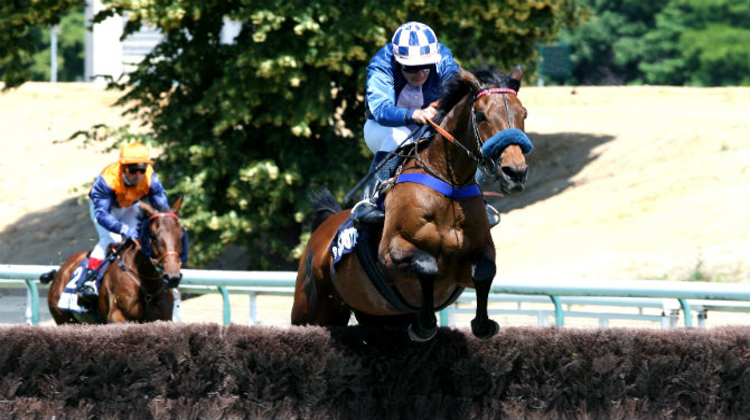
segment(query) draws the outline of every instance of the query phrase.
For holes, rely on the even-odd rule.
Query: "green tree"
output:
[[[589,7],[591,16],[584,24],[574,29],[561,31],[559,39],[572,45],[573,84],[639,84],[643,83],[677,85],[687,84],[705,86],[740,84],[747,85],[750,72],[750,19],[750,4],[745,0],[670,0],[666,2],[646,2],[639,0],[580,0],[581,7]]]
[[[571,63],[573,68],[573,84],[596,85],[637,83],[641,81],[642,74],[638,68],[645,46],[643,36],[654,27],[654,16],[664,7],[662,2],[650,2],[639,0],[581,0],[581,6],[589,9],[584,23],[578,27],[561,31],[559,39],[572,45]]]
[[[744,0],[672,0],[656,18],[656,28],[645,36],[646,48],[643,61],[638,67],[645,75],[645,80],[649,83],[655,84],[708,86],[750,84],[750,3]]]
[[[99,15],[100,20],[113,13],[127,14],[126,35],[146,24],[158,27],[165,39],[129,76],[112,85],[124,92],[121,102],[148,124],[149,134],[142,139],[164,150],[157,163],[165,185],[172,186],[170,195],[180,192],[186,196],[181,213],[191,235],[191,262],[199,264],[208,261],[229,244],[243,245],[254,255],[247,265],[259,268],[277,268],[289,263],[290,250],[298,244],[307,207],[306,194],[311,186],[327,186],[340,198],[367,171],[370,155],[360,137],[364,116],[365,68],[373,54],[388,41],[397,25],[412,19],[430,24],[463,66],[494,65],[507,69],[520,62],[533,69],[537,42],[553,40],[556,32],[577,14],[574,0],[509,0],[502,4],[490,1],[360,0],[153,0],[146,2],[110,0],[111,10]],[[220,37],[224,17],[242,23],[242,29],[234,43],[222,43]]]
[[[57,81],[83,81],[84,65],[84,40],[85,36],[84,15],[81,9],[67,14],[61,18],[59,27],[57,63],[58,67]],[[33,64],[31,68],[31,80],[38,81],[50,81],[50,58],[51,54],[50,45],[50,34],[48,28],[36,30],[38,42],[38,52],[33,57]]]
[[[85,5],[85,0],[9,0],[0,3],[0,73],[5,84],[4,89],[12,88],[33,79],[34,56],[50,44],[42,43],[43,30],[51,26],[59,24],[62,18],[70,12],[82,9]]]

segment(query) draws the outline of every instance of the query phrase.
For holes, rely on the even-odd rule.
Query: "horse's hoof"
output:
[[[410,339],[414,342],[426,342],[431,340],[436,335],[437,331],[437,326],[423,331],[423,334],[419,334],[414,330],[413,325],[408,325],[408,334]]]
[[[476,319],[471,321],[471,325],[472,331],[475,336],[480,339],[487,339],[492,337],[499,331],[499,327],[498,323],[493,320],[489,319],[483,322],[481,322]]]

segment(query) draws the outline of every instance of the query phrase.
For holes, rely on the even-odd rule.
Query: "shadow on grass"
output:
[[[549,134],[527,133],[536,148],[526,157],[529,168],[529,175],[523,192],[503,197],[487,196],[487,201],[503,213],[522,208],[557,195],[573,185],[572,179],[587,165],[597,159],[594,149],[616,138],[608,135],[603,136],[580,133],[561,133]],[[499,192],[499,184],[487,182],[481,186],[483,191]]]

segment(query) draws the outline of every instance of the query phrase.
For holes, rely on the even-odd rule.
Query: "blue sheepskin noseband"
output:
[[[509,128],[499,132],[486,141],[482,147],[482,151],[483,155],[492,160],[496,160],[504,149],[511,144],[516,144],[521,147],[523,154],[527,154],[531,152],[534,147],[530,140],[522,130],[515,128]]]
[[[515,128],[509,128],[499,132],[486,141],[482,147],[482,154],[493,162],[496,162],[503,150],[508,146],[512,144],[516,144],[520,146],[524,154],[530,153],[534,147],[530,140],[522,130]],[[478,169],[475,176],[477,182],[481,184],[485,182],[485,177],[482,170]]]

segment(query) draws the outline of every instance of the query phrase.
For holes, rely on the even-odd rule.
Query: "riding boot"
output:
[[[101,260],[90,259],[88,267],[84,275],[84,281],[78,291],[79,301],[85,304],[95,302],[98,297],[98,292],[96,282],[97,267],[101,264]]]
[[[85,279],[78,291],[79,301],[85,303],[93,303],[98,297],[98,291],[96,285],[96,271],[92,269],[87,269],[85,275]]]
[[[494,207],[487,203],[485,203],[486,210],[490,228],[494,227],[500,223],[501,219],[499,211],[494,208]]]
[[[383,223],[385,214],[377,205],[379,186],[393,176],[400,160],[397,156],[392,156],[386,163],[377,170],[363,188],[362,200],[356,204],[351,211],[350,216],[354,223],[355,227],[361,228],[367,225]],[[369,170],[372,171],[384,160],[389,156],[389,152],[377,152]]]

